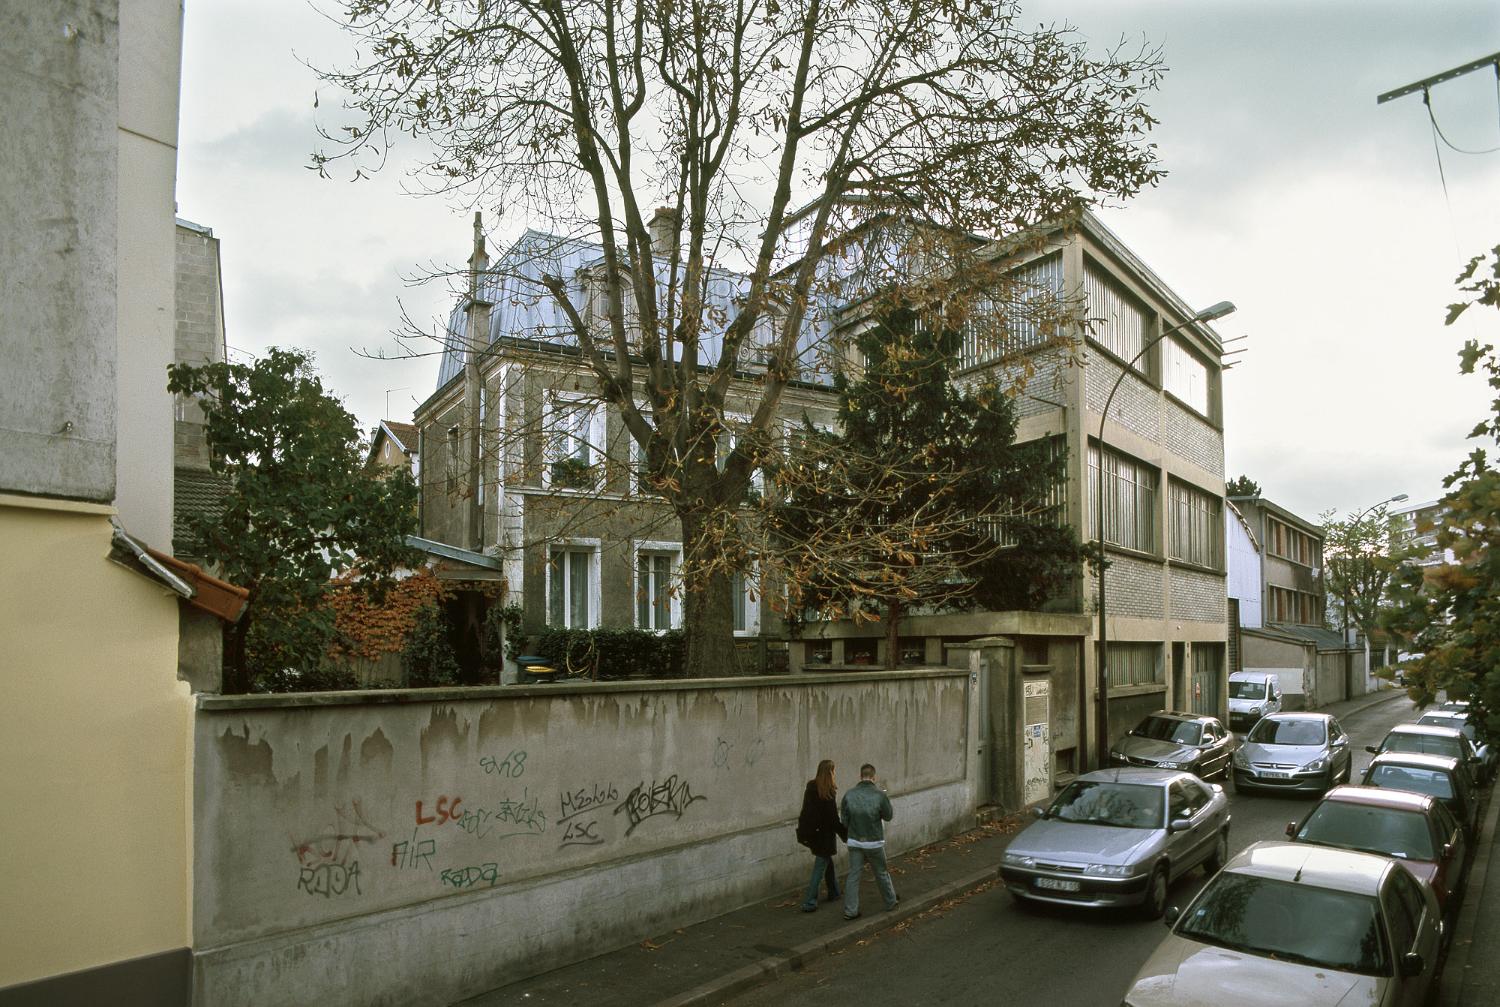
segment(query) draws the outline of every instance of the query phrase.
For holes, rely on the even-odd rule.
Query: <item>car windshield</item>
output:
[[[1447,772],[1419,767],[1392,765],[1380,765],[1371,768],[1364,785],[1407,790],[1430,795],[1443,800],[1452,800],[1454,796],[1452,779]]]
[[[1322,721],[1298,719],[1292,720],[1280,720],[1266,719],[1257,724],[1246,737],[1248,742],[1262,744],[1297,746],[1314,746],[1323,744],[1325,739],[1325,729]]]
[[[1296,840],[1406,859],[1432,861],[1436,859],[1432,833],[1425,815],[1421,812],[1378,807],[1350,802],[1329,800],[1316,807],[1296,834]]]
[[[1209,883],[1183,916],[1175,931],[1180,936],[1258,956],[1365,975],[1382,976],[1390,974],[1375,897],[1229,872],[1222,872]]]
[[[1230,680],[1229,685],[1229,698],[1260,700],[1266,698],[1267,692],[1267,685],[1263,682],[1239,681]]]
[[[1431,754],[1462,759],[1463,753],[1459,738],[1447,736],[1406,733],[1390,733],[1380,747],[1382,752]]]
[[[1062,792],[1048,809],[1048,817],[1071,822],[1141,829],[1159,829],[1163,827],[1164,806],[1163,791],[1160,786],[1086,781],[1075,781]]]
[[[1201,735],[1201,726],[1195,722],[1176,720],[1171,718],[1154,716],[1147,718],[1129,733],[1134,736],[1186,745],[1195,745],[1199,743]]]

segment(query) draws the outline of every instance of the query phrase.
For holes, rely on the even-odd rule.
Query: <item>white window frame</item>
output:
[[[1175,337],[1168,337],[1163,343],[1163,388],[1176,398],[1206,418],[1210,416],[1209,366]]]
[[[597,538],[571,538],[548,543],[545,560],[544,609],[546,613],[546,624],[552,628],[587,629],[596,628],[600,623],[601,596],[600,592],[601,554],[601,540]],[[560,569],[567,570],[554,563],[554,554],[560,550],[567,553],[584,552],[589,554],[588,571],[589,581],[586,598],[587,612],[585,626],[570,626],[566,620],[567,608],[568,584],[563,584],[564,610],[564,621],[560,623],[553,621],[552,604],[552,587],[554,575]]]
[[[735,580],[739,580],[739,599],[743,604],[746,617],[744,629],[736,627],[733,635],[738,638],[759,636],[761,632],[761,605],[762,595],[758,564],[753,564],[747,571],[735,571],[731,576],[731,591],[733,597]]]
[[[727,458],[737,445],[740,429],[748,424],[752,418],[747,414],[725,413],[716,445],[716,467],[721,474],[727,465]],[[763,465],[754,465],[751,474],[751,485],[758,494],[763,497],[766,489]]]
[[[664,632],[670,629],[680,629],[682,625],[682,593],[681,582],[682,548],[679,542],[639,540],[634,545],[632,556],[632,621],[637,628],[653,632]],[[668,556],[671,560],[670,582],[667,586],[668,594],[668,626],[642,625],[640,618],[640,605],[642,593],[650,590],[650,585],[642,585],[640,581],[640,561],[642,556]],[[648,603],[648,609],[655,608]]]
[[[604,413],[597,399],[591,396],[554,390],[546,392],[544,409],[542,487],[560,492],[594,493],[598,488],[600,463],[603,457],[604,437]],[[583,487],[553,487],[553,464],[564,457],[561,451],[563,438],[577,438],[577,432],[565,432],[561,424],[560,413],[586,410],[586,432],[583,438],[583,445],[587,450],[586,463],[594,473],[593,485]]]
[[[663,494],[647,485],[641,478],[641,470],[645,463],[645,451],[627,428],[624,434],[628,444],[629,486],[632,493],[658,499],[663,498]],[[635,407],[644,416],[649,416],[654,424],[654,411],[650,403],[644,400],[635,400]]]

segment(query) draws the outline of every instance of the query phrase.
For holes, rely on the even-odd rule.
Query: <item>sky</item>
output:
[[[1023,22],[1068,22],[1094,51],[1144,41],[1160,48],[1169,73],[1149,104],[1160,123],[1154,134],[1166,176],[1158,186],[1099,215],[1190,306],[1233,300],[1239,310],[1214,326],[1238,353],[1223,382],[1227,476],[1248,475],[1276,502],[1312,520],[1330,509],[1346,515],[1404,492],[1414,504],[1441,496],[1443,479],[1472,447],[1465,434],[1489,411],[1483,380],[1457,374],[1457,352],[1466,338],[1500,343],[1500,312],[1471,310],[1452,327],[1442,325],[1463,262],[1500,242],[1500,151],[1474,155],[1434,149],[1433,130],[1420,94],[1377,105],[1376,95],[1500,51],[1500,6],[1489,0],[1241,0],[1037,0],[1022,4]],[[410,279],[468,256],[473,208],[410,194],[401,174],[416,150],[398,145],[391,163],[371,180],[322,179],[306,167],[319,142],[314,126],[339,100],[307,66],[349,62],[353,49],[336,26],[304,0],[186,0],[179,146],[178,216],[212,228],[221,245],[227,339],[232,350],[256,354],[273,345],[312,350],[326,383],[368,430],[382,418],[409,421],[415,406],[435,390],[437,357],[396,360],[403,313],[433,333],[453,300],[443,283],[413,285]],[[1432,112],[1448,141],[1467,150],[1500,149],[1500,80],[1488,68],[1432,88]],[[540,220],[496,219],[485,209],[492,251]]]

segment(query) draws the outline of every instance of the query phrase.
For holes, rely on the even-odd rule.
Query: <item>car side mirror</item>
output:
[[[1180,917],[1181,913],[1181,907],[1173,905],[1166,908],[1163,918],[1165,925],[1169,927],[1173,926]]]
[[[1444,861],[1451,860],[1456,851],[1455,844],[1446,842],[1442,848],[1441,856]]]
[[[1404,977],[1413,977],[1421,975],[1425,968],[1425,962],[1421,954],[1417,952],[1408,952],[1401,957],[1401,970]]]
[[[1371,754],[1379,754],[1379,749],[1374,746],[1365,746],[1365,751]]]
[[[1168,827],[1168,832],[1173,833],[1182,832],[1191,829],[1192,824],[1188,819],[1183,818],[1171,820]]]
[[[1288,822],[1285,827],[1285,835],[1290,838],[1295,838],[1297,830],[1297,822]]]
[[[1034,818],[1041,819],[1045,819],[1047,816],[1046,808],[1039,806],[1031,808],[1031,813]]]
[[[1345,747],[1348,743],[1347,738],[1342,737],[1337,739],[1333,743],[1333,747]]]

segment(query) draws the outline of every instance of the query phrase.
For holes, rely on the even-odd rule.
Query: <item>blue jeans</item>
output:
[[[844,915],[850,918],[859,913],[859,884],[864,862],[868,859],[874,872],[877,884],[887,909],[894,908],[898,900],[891,877],[889,873],[883,848],[865,849],[855,846],[847,846],[850,860],[845,890]]]
[[[816,908],[819,885],[826,877],[827,886],[830,899],[838,897],[840,893],[838,889],[836,874],[831,857],[815,856],[810,880],[804,894],[802,908],[809,911]]]

